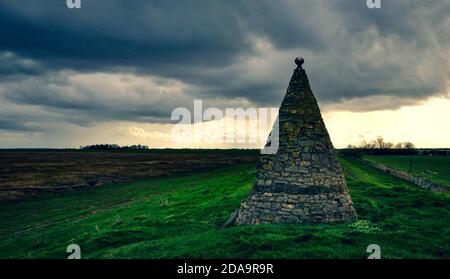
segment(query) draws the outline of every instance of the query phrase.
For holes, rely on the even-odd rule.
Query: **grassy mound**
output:
[[[113,185],[61,194],[48,194],[37,199],[0,205],[0,258],[67,258],[66,247],[73,242],[81,246],[82,258],[367,258],[366,247],[373,243],[381,246],[383,258],[450,258],[450,227],[448,220],[450,213],[450,199],[448,195],[433,193],[386,175],[376,170],[353,161],[340,159],[359,218],[357,222],[350,224],[322,225],[263,225],[220,228],[231,212],[239,207],[241,200],[248,196],[256,174],[254,165],[243,164],[207,172],[160,179],[150,179],[127,184]]]

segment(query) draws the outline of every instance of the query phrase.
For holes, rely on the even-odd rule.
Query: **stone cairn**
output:
[[[257,177],[250,197],[242,203],[235,220],[235,224],[284,223],[319,223],[351,222],[357,218],[341,168],[335,157],[333,146],[320,113],[319,107],[310,87],[309,81],[305,71],[302,67],[304,59],[299,57],[295,61],[298,67],[295,69],[285,96],[279,110],[279,121],[278,127],[274,126],[272,133],[279,127],[279,145],[276,154],[262,154],[258,166]]]

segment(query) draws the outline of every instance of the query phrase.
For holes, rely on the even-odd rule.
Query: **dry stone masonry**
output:
[[[336,159],[331,141],[320,113],[319,107],[313,94],[305,71],[302,67],[304,59],[299,57],[295,61],[298,66],[294,71],[285,96],[279,110],[279,146],[276,154],[262,155],[258,166],[257,178],[250,197],[242,203],[234,223],[238,224],[281,223],[328,223],[354,221],[356,216],[341,168]]]

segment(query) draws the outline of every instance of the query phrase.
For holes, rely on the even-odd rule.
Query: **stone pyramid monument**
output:
[[[282,223],[328,223],[352,221],[357,219],[341,168],[335,157],[333,146],[325,126],[316,100],[310,87],[309,81],[305,71],[302,67],[304,60],[300,57],[295,60],[298,67],[294,71],[286,94],[279,110],[279,126],[274,125],[272,132],[279,127],[278,150],[275,154],[261,155],[257,173],[257,177],[250,197],[242,203],[235,220],[235,224]]]

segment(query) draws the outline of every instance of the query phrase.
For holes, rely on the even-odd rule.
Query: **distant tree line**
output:
[[[138,145],[124,146],[120,146],[116,144],[97,144],[93,145],[81,146],[80,149],[85,150],[145,150],[149,149],[149,147],[145,145]]]
[[[365,140],[357,145],[348,145],[347,148],[339,150],[339,153],[345,156],[356,157],[360,157],[363,155],[414,155],[419,154],[419,153],[414,144],[410,142],[395,143],[387,141],[379,135],[376,139],[368,142]]]
[[[379,136],[374,140],[368,142],[364,140],[358,145],[353,145],[349,144],[346,149],[409,149],[407,150],[415,149],[415,145],[413,143],[409,142],[394,143],[386,141],[385,141],[383,137]]]

